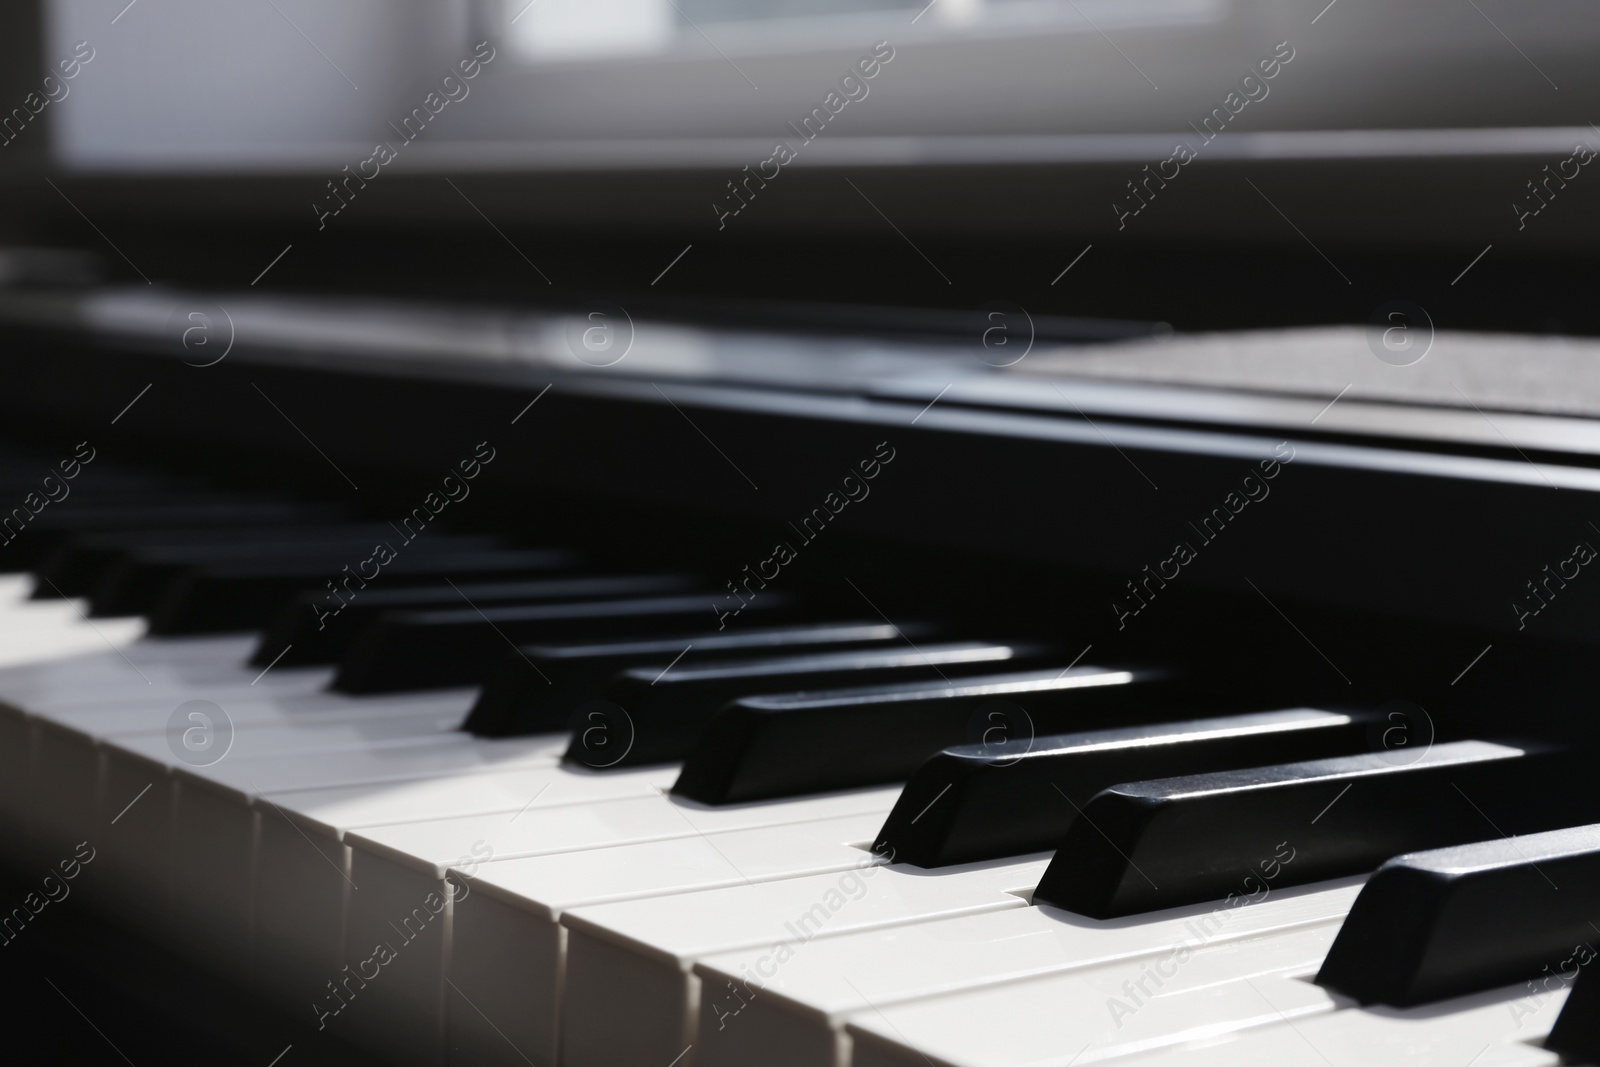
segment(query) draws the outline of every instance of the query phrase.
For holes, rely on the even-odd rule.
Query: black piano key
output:
[[[1158,672],[1081,667],[831,691],[747,697],[728,705],[703,732],[674,786],[674,793],[703,803],[723,804],[871,785],[907,779],[925,759],[944,748],[981,739],[1015,738],[1173,717],[1171,707],[1162,704]]]
[[[328,582],[359,581],[356,572],[364,560],[374,559],[380,545],[388,547],[396,540],[392,526],[328,526],[326,534],[279,540],[260,530],[222,531],[218,543],[183,546],[154,546],[134,549],[113,561],[89,596],[92,616],[149,614],[167,593],[188,575],[203,568],[303,575],[304,579],[291,584],[286,596],[312,582],[325,586]],[[450,535],[409,546],[413,557],[505,548],[501,539],[486,535]]]
[[[149,633],[166,636],[253,629],[264,625],[281,602],[307,587],[332,581],[341,587],[347,574],[355,573],[360,561],[373,557],[369,545],[352,556],[343,554],[337,559],[262,562],[203,566],[186,571],[167,587],[149,613]],[[419,551],[417,546],[406,546],[369,581],[451,581],[519,578],[570,566],[576,558],[570,553],[553,549],[460,548],[442,539]],[[357,589],[370,583],[356,579],[352,582]]]
[[[1600,940],[1591,920],[1600,920],[1600,825],[1588,825],[1398,856],[1385,863],[1367,882],[1331,946],[1316,982],[1363,1003],[1407,1007],[1564,973],[1572,966],[1575,951],[1595,957],[1588,945]]]
[[[912,776],[876,839],[878,849],[899,861],[930,868],[1054,849],[1082,807],[1099,791],[1121,782],[1184,773],[1198,773],[1356,753],[1367,749],[1368,719],[1358,714],[1306,708],[1296,708],[1217,718],[1154,724],[949,748],[925,761]]]
[[[388,613],[358,635],[341,663],[331,687],[349,693],[374,693],[478,683],[507,646],[562,639],[626,638],[644,633],[700,632],[716,614],[704,595]],[[773,594],[747,607],[776,621],[792,608],[792,600]]]
[[[300,503],[252,498],[238,499],[229,494],[181,494],[170,499],[143,496],[124,505],[109,503],[72,507],[52,508],[36,516],[0,556],[11,566],[29,568],[71,536],[94,532],[207,526],[245,528],[261,523],[306,522],[336,518],[341,510],[329,507],[318,508]]]
[[[631,666],[655,664],[664,667],[689,646],[720,659],[763,658],[791,650],[821,651],[889,645],[904,647],[906,639],[919,640],[935,634],[933,626],[906,623],[898,627],[882,622],[848,621],[716,630],[710,627],[698,632],[598,643],[528,645],[503,655],[489,673],[464,728],[481,736],[499,737],[567,731],[573,711],[585,701],[598,697],[602,687],[618,672]]]
[[[1600,980],[1591,973],[1585,972],[1576,977],[1561,1013],[1544,1043],[1544,1048],[1560,1055],[1567,1064],[1600,1064]]]
[[[323,581],[345,578],[344,566],[352,567],[373,554],[375,545],[384,539],[381,527],[355,527],[352,532],[330,526],[325,534],[279,540],[257,528],[224,532],[218,543],[137,548],[112,561],[89,595],[91,618],[150,614],[168,591],[189,573],[203,567],[226,568],[235,564],[251,570],[273,569],[302,572],[309,576],[321,574]],[[500,543],[494,538],[475,537],[461,540],[449,539],[442,543],[460,549],[490,548]],[[437,551],[441,542],[433,541],[423,552]],[[388,539],[395,539],[391,528]]]
[[[607,768],[679,760],[689,753],[705,728],[729,701],[742,696],[903,682],[934,681],[1036,666],[1060,654],[1037,647],[977,642],[926,644],[915,648],[906,645],[731,661],[686,662],[630,667],[613,679],[600,694],[600,699],[627,713],[627,754],[617,758],[610,737],[599,759]],[[576,729],[566,759],[592,765],[594,755],[585,746],[586,731]]]
[[[369,542],[393,535],[393,528],[381,523],[366,524],[321,522],[309,525],[300,523],[262,523],[243,528],[209,527],[128,531],[72,536],[41,559],[34,570],[40,581],[40,588],[51,595],[80,596],[92,594],[110,569],[142,553],[197,553],[232,549],[237,553],[247,546],[263,547],[309,545],[341,538]]]
[[[1511,833],[1538,831],[1572,821],[1572,809],[1553,802],[1550,780],[1578,769],[1568,754],[1479,741],[1458,741],[1401,757],[1385,752],[1122,784],[1096,794],[1066,832],[1036,891],[1035,900],[1096,918],[1110,918],[1216,899],[1241,900],[1261,890],[1370,872],[1394,854],[1477,841],[1497,827]]]
[[[696,575],[663,573],[657,574],[592,575],[512,581],[441,584],[362,590],[342,603],[329,592],[302,592],[280,607],[267,627],[250,662],[263,667],[274,661],[284,666],[334,663],[346,652],[360,630],[388,611],[459,607],[469,603],[484,606],[547,601],[635,597],[691,591],[707,584]]]
[[[54,498],[36,515],[20,504],[14,511],[0,512],[5,528],[0,537],[7,551],[0,553],[0,570],[34,569],[78,528],[89,529],[105,525],[109,516],[134,510],[142,513],[154,506],[169,507],[198,503],[261,502],[263,498],[230,493],[208,493],[203,485],[183,483],[164,478],[90,480],[91,472],[83,472],[77,480],[65,483],[65,496],[58,484]],[[30,477],[29,481],[3,493],[7,498],[25,499],[31,491],[38,500],[39,479]],[[33,599],[53,599],[58,595],[48,584],[40,583],[33,592]],[[337,513],[324,505],[318,513],[331,519]]]

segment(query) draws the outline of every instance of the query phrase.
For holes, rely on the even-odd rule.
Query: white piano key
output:
[[[204,769],[173,765],[170,771],[174,790],[170,875],[174,889],[171,947],[203,960],[248,959],[255,835],[252,794],[209,779]],[[430,742],[455,727],[459,717],[424,713],[349,723],[299,727],[242,728],[233,739],[241,761],[275,752],[360,750]],[[116,738],[115,745],[146,754],[167,738]]]
[[[555,765],[568,742],[564,735],[492,739],[456,732],[429,738],[422,743],[339,750],[305,750],[289,755],[231,758],[203,769],[208,780],[252,795],[345,786],[372,786],[453,775],[483,773]]]
[[[363,716],[350,721],[336,714],[316,718],[298,717],[289,721],[233,722],[232,746],[223,758],[253,758],[278,752],[320,748],[375,747],[458,733],[462,715],[457,707],[412,711],[400,708],[387,715]],[[104,739],[121,750],[152,758],[170,757],[177,770],[187,766],[173,750],[164,730],[154,731],[141,729],[138,733],[115,733]]]
[[[11,677],[45,661],[69,678],[74,676],[69,665],[84,659],[80,638],[94,633],[63,601],[28,602],[11,598],[27,583],[25,577],[1,576],[12,583],[0,589],[0,631],[4,631],[4,654],[0,656],[0,678]],[[14,862],[48,862],[56,846],[34,848],[36,836],[31,825],[31,769],[34,752],[33,724],[27,687],[19,684],[8,687],[0,684],[0,833],[19,844]],[[105,638],[94,638],[105,655],[116,655],[105,647],[105,640],[127,639],[113,627]],[[25,665],[5,667],[4,663],[21,663]]]
[[[118,900],[107,902],[114,908],[133,909],[127,917],[158,925],[202,893],[214,900],[219,882],[236,885],[242,856],[245,884],[249,887],[249,851],[240,852],[234,842],[252,840],[255,824],[250,803],[257,793],[342,785],[365,785],[556,764],[565,739],[548,737],[489,740],[458,732],[396,737],[379,743],[361,742],[340,730],[341,723],[319,727],[264,727],[250,736],[262,740],[261,752],[247,744],[210,767],[193,768],[180,764],[161,741],[144,736],[104,742],[104,824],[115,802],[151,784],[164,803],[149,807],[142,801],[124,815],[113,833],[106,833],[104,876],[118,885]],[[196,857],[200,871],[192,881],[174,877],[176,832],[189,799],[202,806],[199,819],[222,822],[217,830],[235,863],[223,863],[218,855]],[[180,779],[192,782],[188,793],[180,786]]]
[[[249,701],[231,701],[221,708],[236,736],[249,736],[248,745],[270,749],[275,727],[323,728],[336,725],[356,730],[361,723],[380,723],[433,715],[442,731],[452,730],[463,719],[472,699],[471,691],[452,691],[447,694],[409,694],[390,699],[354,698],[334,693],[264,695]],[[190,699],[205,698],[202,690],[180,701],[170,700],[153,707],[100,707],[57,712],[50,716],[37,716],[30,719],[33,729],[54,731],[67,736],[82,735],[77,754],[84,758],[89,746],[117,739],[145,739],[139,745],[117,746],[145,752],[151,739],[164,740],[168,721],[174,711]],[[66,752],[53,752],[47,770],[56,771]],[[374,738],[385,728],[379,726]]]
[[[348,834],[355,891],[350,896],[347,955],[358,960],[371,956],[374,946],[387,945],[397,958],[381,966],[382,977],[363,992],[362,1010],[348,1013],[348,1030],[382,1053],[408,1063],[437,1063],[443,1059],[445,978],[451,922],[446,872],[454,867],[471,877],[486,862],[653,840],[690,837],[723,829],[774,827],[848,814],[886,814],[899,792],[893,787],[770,802],[709,807],[664,795],[550,809],[541,818],[516,820],[502,815],[436,820]],[[410,914],[415,919],[409,926],[399,920]]]
[[[466,896],[453,901],[450,987],[446,994],[451,1063],[460,1064],[554,1063],[558,1055],[559,992],[564,965],[565,931],[559,921],[565,910],[600,903],[694,891],[880,865],[882,860],[866,850],[885,816],[875,812],[780,827],[725,831],[714,834],[490,863],[480,867]]]
[[[78,630],[88,630],[89,626],[85,625],[91,605],[86,597],[60,598],[53,595],[43,599],[31,599],[31,589],[24,596],[14,601],[6,602],[0,612],[0,624],[9,625],[30,621],[53,620],[59,625],[68,626]],[[91,620],[98,627],[109,622],[143,622],[139,616],[126,616],[119,618],[102,617]],[[106,647],[103,642],[100,651]]]
[[[1547,1035],[1567,990],[1550,995],[1556,1011],[1546,1014],[1544,1023],[1519,1027],[1513,1008],[1526,994],[1524,987],[1513,987],[1417,1008],[1351,1008],[1328,1015],[1265,1026],[1204,1047],[1181,1048],[1136,1054],[1117,1061],[1119,1067],[1280,1067],[1287,1063],[1328,1064],[1339,1067],[1555,1067],[1561,1060],[1534,1044]]]
[[[29,573],[18,572],[12,573],[0,574],[0,612],[10,611],[15,606],[21,606],[33,592],[36,581]]]
[[[118,686],[129,692],[178,688],[184,685],[229,684],[241,681],[253,689],[303,689],[325,683],[332,668],[315,666],[275,669],[265,673],[247,663],[249,649],[233,639],[173,639],[142,637],[132,641],[101,644],[98,649],[63,660],[46,660],[0,668],[0,685],[11,691],[28,691],[48,704],[107,698]],[[125,620],[93,620],[94,629],[106,623]]]
[[[497,772],[461,773],[441,778],[271,793],[253,798],[257,845],[253,933],[261,987],[266,994],[300,1014],[311,1000],[325,992],[323,985],[344,963],[344,909],[351,886],[349,852],[343,837],[350,831],[448,816],[502,812],[526,818],[545,808],[632,796],[649,797],[670,786],[677,773],[676,766],[601,773],[583,768],[544,766]]]
[[[286,725],[354,721],[385,714],[426,713],[464,718],[474,700],[475,690],[461,689],[371,697],[354,697],[340,693],[292,688],[249,690],[232,699],[219,699],[216,687],[194,684],[172,697],[146,701],[136,692],[108,703],[88,702],[35,714],[34,718],[99,736],[132,736],[163,733],[173,711],[184,702],[202,699],[216,704],[238,725]]]
[[[332,673],[331,668],[277,668],[265,673],[249,668],[245,662],[253,648],[253,639],[234,637],[217,638],[112,640],[116,648],[108,648],[106,640],[96,636],[97,646],[72,656],[0,667],[0,693],[42,712],[54,707],[93,702],[107,703],[138,692],[181,694],[206,686],[234,686],[234,693],[307,691],[325,686]],[[107,624],[144,625],[140,620],[104,619],[78,623],[84,633],[114,637]]]
[[[906,1067],[931,1061],[939,1067],[1020,1067],[1073,1056],[1080,1066],[1204,1039],[1350,1006],[1352,1002],[1296,977],[1314,974],[1338,929],[1329,924],[1003,985],[865,1010],[848,1018],[849,1064]],[[700,1067],[750,1062],[754,1049],[778,1050],[776,1056],[755,1056],[774,1066],[827,1063],[827,1047],[816,1048],[814,1031],[775,1042],[779,1029],[770,1018],[765,1026],[746,1027],[746,1012],[754,1014],[760,995],[747,990],[749,1008],[728,996],[715,1012],[719,1041],[701,1044]],[[702,1001],[702,1029],[709,1015]]]
[[[107,782],[112,774],[127,777],[119,764],[132,759],[143,774],[150,760],[180,766],[163,731],[172,708],[128,717],[126,722],[141,733],[96,735],[63,722],[35,719],[30,771],[27,776],[29,799],[27,817],[34,830],[35,852],[59,852],[64,843],[102,832],[121,805],[106,811]],[[292,725],[270,719],[234,723],[232,745],[223,759],[243,759],[253,753],[321,748],[378,747],[451,732],[461,716],[461,708],[440,704],[425,710],[346,723],[333,714],[301,718],[312,725]],[[152,733],[144,727],[158,719],[160,729]],[[118,743],[107,746],[108,738]]]
[[[94,737],[36,720],[31,725],[30,759],[25,779],[26,789],[24,818],[29,830],[29,851],[34,859],[61,852],[66,843],[101,837],[98,815],[103,786],[103,756]]]
[[[307,696],[319,692],[321,687],[315,685],[266,687],[265,683],[251,688],[247,679],[238,686],[231,682],[188,683],[181,685],[146,686],[135,677],[132,685],[125,682],[98,685],[70,693],[57,692],[52,699],[19,694],[10,697],[25,705],[36,718],[51,720],[69,720],[76,716],[85,716],[84,722],[95,722],[92,712],[101,712],[101,722],[142,709],[164,709],[169,712],[179,704],[192,699],[206,699],[230,709],[237,704],[287,696]]]
[[[691,969],[697,958],[734,950],[758,949],[778,961],[805,954],[812,945],[853,931],[915,923],[938,917],[1023,908],[1049,858],[1028,857],[1010,861],[990,861],[932,871],[901,865],[728,888],[666,898],[624,902],[569,910],[561,920],[568,929],[567,966],[561,1025],[562,1061],[570,1067],[602,1067],[612,1063],[669,1061],[695,1042],[701,978]],[[618,1002],[629,1005],[626,1026],[617,1017]]]
[[[129,828],[110,836],[105,827],[138,791],[159,781],[149,763],[169,754],[164,737],[167,720],[182,701],[174,700],[158,706],[61,711],[50,717],[29,717],[30,740],[21,819],[32,831],[35,853],[59,851],[63,840],[88,833],[107,833],[114,854]],[[391,700],[354,700],[339,694],[260,694],[247,704],[233,703],[227,714],[237,731],[238,750],[228,752],[226,759],[240,758],[252,748],[283,748],[289,735],[266,728],[304,723],[313,728],[391,718],[394,714],[418,716],[436,715],[441,726],[451,717],[460,719],[472,699],[469,690]],[[105,738],[144,736],[138,744],[105,747]],[[124,791],[132,779],[140,779],[131,792]],[[120,859],[114,855],[109,866],[116,867]]]
[[[63,605],[60,611],[42,612],[29,618],[0,626],[0,668],[24,668],[47,662],[68,663],[80,656],[105,650],[108,643],[114,646],[126,646],[142,636],[146,625],[142,619],[96,619],[91,626],[72,610],[72,605],[57,601],[42,604]]]
[[[171,918],[221,905],[232,932],[248,928],[255,836],[259,826],[253,799],[263,792],[283,792],[287,787],[357,785],[475,774],[509,768],[554,768],[565,746],[565,737],[528,737],[495,742],[461,733],[433,733],[396,736],[375,742],[325,726],[274,731],[266,752],[243,752],[206,768],[190,768],[166,760],[172,798],[167,847]],[[154,743],[143,753],[131,752],[123,738],[109,746],[111,771],[153,755]],[[114,862],[123,858],[122,840],[109,841]]]
[[[0,616],[0,633],[16,633],[31,627],[54,626],[61,628],[82,629],[72,624],[79,623],[83,616],[79,613],[86,607],[82,600],[49,599],[36,601],[26,600],[5,605],[6,609]]]
[[[57,718],[68,712],[123,711],[147,707],[164,707],[169,711],[178,704],[191,699],[205,699],[230,707],[237,703],[254,702],[275,697],[312,696],[324,692],[329,674],[320,670],[303,670],[295,674],[265,678],[253,684],[247,672],[228,677],[160,682],[146,686],[138,677],[104,681],[69,692],[58,692],[51,698],[22,695],[32,712],[42,718]]]
[[[254,701],[296,693],[325,683],[331,671],[275,672],[268,676],[241,667],[254,642],[250,638],[133,639],[144,626],[141,620],[107,619],[88,621],[75,611],[82,602],[55,601],[0,603],[0,625],[22,626],[30,636],[29,662],[0,667],[0,697],[11,701],[15,710],[0,709],[0,738],[5,739],[5,773],[0,775],[0,826],[11,826],[21,844],[23,859],[45,863],[83,821],[104,788],[98,751],[77,745],[74,757],[83,761],[61,771],[66,783],[55,791],[69,798],[63,806],[38,801],[37,765],[40,757],[35,728],[39,722],[71,718],[72,709],[99,708],[103,723],[84,724],[89,733],[104,733],[132,707],[149,707],[159,712],[161,723],[179,703],[192,698],[233,694]],[[33,823],[41,808],[53,830],[43,838]],[[93,635],[91,652],[65,638]],[[45,757],[55,773],[54,757],[69,754],[57,745]],[[55,788],[55,778],[47,774],[43,788]],[[94,788],[83,785],[85,774],[95,778]]]
[[[1338,922],[1348,911],[1360,889],[1358,878],[1277,891],[1257,903],[1232,908],[1218,902],[1111,920],[1095,920],[1043,905],[850,934],[813,943],[778,967],[768,951],[748,949],[703,957],[694,968],[706,988],[753,985],[759,992],[739,1018],[738,1041],[768,1043],[776,1034],[812,1049],[834,1049],[846,1021],[861,1012],[925,998],[1177,952],[1181,946],[1196,948]],[[701,1004],[700,1049],[713,1063],[736,1062],[736,1053],[725,1055],[715,1047],[734,1029],[717,1030],[710,1005]]]
[[[57,735],[42,750],[35,731],[42,725],[53,722],[75,727],[77,732],[97,737],[136,728],[160,732],[168,716],[181,703],[194,698],[214,699],[232,692],[238,723],[276,717],[259,711],[274,699],[300,693],[327,675],[280,680],[290,683],[249,687],[250,676],[231,665],[211,663],[158,685],[147,685],[120,655],[109,652],[0,672],[0,693],[27,712],[23,723],[6,714],[1,729],[14,739],[20,731],[28,733],[28,741],[18,750],[21,776],[0,787],[0,819],[20,825],[34,855],[58,851],[63,827],[83,825],[84,806],[92,807],[104,781],[100,753],[81,739]],[[205,642],[156,642],[160,662],[199,660],[218,651]],[[37,797],[40,789],[68,795],[65,805]],[[33,823],[42,812],[50,836],[33,847],[40,835]],[[85,774],[97,779],[93,789],[82,786]],[[162,677],[160,667],[153,662],[146,673]],[[461,697],[463,710],[471,697]],[[249,700],[248,710],[237,702]],[[32,672],[31,684],[22,675]],[[69,767],[57,761],[75,761]]]

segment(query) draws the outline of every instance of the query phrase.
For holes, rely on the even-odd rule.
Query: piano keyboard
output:
[[[1148,668],[1078,664],[1045,644],[960,632],[955,620],[886,625],[775,597],[725,631],[713,626],[711,583],[691,575],[609,575],[567,551],[450,534],[316,638],[305,623],[370,528],[274,497],[205,512],[203,491],[173,481],[168,513],[118,495],[115,479],[9,546],[41,579],[0,578],[0,825],[9,864],[54,870],[88,847],[80,900],[272,1003],[396,1063],[694,1067],[1002,1067],[1320,1063],[1515,1066],[1561,1063],[1543,1044],[1552,1031],[1573,1064],[1594,1058],[1594,977],[1585,972],[1568,1014],[1561,1008],[1600,935],[1600,832],[1568,827],[1600,819],[1579,754],[1509,738],[1456,738],[1415,754],[1375,747],[1362,709],[1243,707]],[[487,553],[472,582],[454,583],[451,565]],[[134,602],[145,618],[105,615]],[[1560,799],[1532,804],[1531,785]]]

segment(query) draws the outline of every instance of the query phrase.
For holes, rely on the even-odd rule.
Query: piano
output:
[[[1467,210],[1490,250],[1419,221],[1411,251],[1364,216],[1368,188],[1292,222],[1275,239],[1236,221],[1218,175],[1331,188],[1305,161],[1357,176],[1433,174],[1447,203],[1583,134],[1540,99],[1543,119],[1378,127],[1369,103],[1330,97],[1361,130],[1307,119],[1289,80],[1318,56],[1311,34],[1331,29],[1323,55],[1362,56],[1339,7],[1159,5],[1044,35],[1131,77],[1202,42],[1180,83],[1233,66],[1248,16],[1294,19],[1270,80],[1297,128],[1219,135],[1188,221],[1056,218],[1030,236],[1040,174],[1098,182],[1163,131],[1155,105],[1105,96],[1122,130],[894,143],[892,114],[835,154],[782,173],[816,205],[819,176],[1004,190],[1016,199],[981,209],[993,234],[873,231],[843,280],[812,275],[883,214],[787,225],[775,194],[692,227],[661,205],[667,188],[745,146],[696,142],[686,114],[672,147],[623,134],[614,101],[588,104],[614,139],[562,140],[560,120],[515,106],[515,88],[597,85],[581,22],[479,3],[373,16],[418,55],[449,54],[439,124],[311,221],[268,203],[303,189],[332,136],[281,100],[239,117],[301,156],[141,119],[170,139],[141,143],[111,125],[127,104],[105,86],[167,98],[153,60],[117,59],[114,32],[166,49],[188,31],[172,12],[94,11],[94,55],[53,73],[54,147],[3,176],[23,196],[58,200],[48,223],[0,231],[0,889],[3,987],[20,1007],[14,1041],[82,1062],[888,1067],[1600,1064],[1600,744],[1591,703],[1600,545],[1600,342],[1573,289],[1595,272],[1575,240],[1594,225],[1576,194],[1567,230]],[[870,51],[849,84],[949,86],[925,61],[972,35],[972,69],[992,69],[1016,42],[1002,3],[824,15],[907,22],[905,43]],[[731,67],[793,97],[792,57],[712,5],[686,5],[686,99]],[[335,59],[358,51],[350,23],[285,3],[263,64],[351,80]],[[592,231],[564,230],[519,191],[573,194],[592,221],[611,189],[640,195],[641,236],[620,216]],[[1586,22],[1561,31],[1494,9],[1564,83]],[[8,47],[49,58],[87,13],[69,4],[30,5],[44,45]],[[1537,77],[1515,54],[1482,61],[1509,117]],[[410,91],[371,78],[396,62],[367,54],[349,73],[387,101]],[[663,77],[650,61],[594,60],[637,90]],[[1077,288],[1061,234],[1109,266]],[[1478,98],[1457,71],[1439,107]]]

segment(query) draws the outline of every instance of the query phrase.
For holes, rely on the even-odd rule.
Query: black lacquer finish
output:
[[[1254,892],[1265,864],[1276,887],[1370,872],[1396,854],[1481,840],[1487,832],[1535,832],[1583,821],[1600,803],[1563,783],[1583,772],[1584,761],[1573,754],[1475,740],[1439,744],[1419,754],[1386,752],[1118,785],[1095,796],[1065,835],[1035,894],[1035,900],[1098,918],[1109,918]]]
[[[1561,985],[1597,955],[1594,945],[1600,939],[1590,922],[1600,898],[1600,825],[1589,825],[1399,856],[1386,862],[1365,885],[1317,975],[1318,983],[1362,1002],[1406,1007],[1549,976]]]
[[[380,524],[335,524],[321,521],[311,525],[296,523],[264,523],[243,529],[197,527],[185,529],[126,531],[72,537],[40,560],[34,570],[65,596],[91,595],[108,571],[138,553],[183,550],[201,553],[247,545],[271,549],[279,545],[305,545],[329,541],[340,536],[359,538],[392,536],[392,529]]]
[[[250,663],[264,667],[287,648],[292,650],[276,662],[286,666],[335,663],[363,629],[385,612],[460,607],[468,605],[494,606],[588,599],[619,599],[690,591],[705,584],[700,578],[685,574],[620,574],[571,576],[490,582],[469,582],[362,589],[345,601],[326,590],[301,592],[281,607],[266,628]]]
[[[927,760],[914,772],[876,839],[876,847],[903,862],[931,868],[1053,849],[1076,817],[1077,811],[1101,790],[1121,782],[1171,774],[1189,774],[1363,752],[1369,736],[1364,717],[1342,712],[1298,708],[1199,720],[1155,724],[949,748]]]
[[[1584,974],[1576,980],[1560,1015],[1544,1044],[1545,1048],[1561,1055],[1568,1064],[1589,1064],[1600,1063],[1600,980],[1592,974]]]
[[[136,548],[111,561],[89,594],[91,616],[149,614],[183,578],[203,570],[292,575],[301,584],[340,580],[363,560],[373,555],[383,533],[371,527],[340,528],[330,525],[320,535],[314,532],[303,538],[276,540],[259,528],[235,531],[232,541],[220,536],[217,543]],[[496,547],[497,539],[483,537],[436,539],[418,553],[463,552]]]
[[[915,623],[899,625],[863,620],[718,630],[591,643],[530,645],[508,652],[491,669],[464,728],[482,736],[508,736],[565,731],[570,725],[572,712],[585,701],[598,697],[603,686],[622,670],[632,667],[654,667],[657,672],[666,669],[674,658],[691,647],[721,660],[767,658],[788,650],[823,651],[904,644],[904,638],[920,639],[934,631],[932,627]]]
[[[478,682],[508,645],[571,639],[591,639],[672,632],[693,633],[703,630],[715,616],[706,596],[677,596],[634,599],[390,613],[382,616],[356,639],[340,666],[332,687],[343,691],[367,693],[430,688]],[[777,620],[792,612],[792,602],[774,593],[748,609]]]
[[[1079,666],[924,683],[744,698],[726,707],[703,732],[674,787],[674,793],[700,802],[720,804],[868,785],[905,779],[930,755],[946,747],[975,740],[1020,737],[1176,717],[1156,672]]]
[[[187,570],[166,588],[148,614],[151,634],[176,635],[257,628],[270,619],[278,605],[304,588],[344,577],[344,566],[356,567],[372,556],[372,546],[364,545],[355,556],[332,557],[203,566]],[[410,554],[404,549],[378,572],[396,581],[441,581],[447,578],[507,579],[558,570],[573,563],[573,555],[557,549],[527,549],[455,548],[442,541],[429,550]]]
[[[88,500],[78,507],[65,506],[58,511],[46,511],[29,523],[26,537],[19,537],[8,548],[4,563],[12,568],[27,569],[73,536],[90,533],[126,530],[135,531],[204,527],[245,529],[263,523],[294,523],[317,517],[300,503],[258,498],[236,498],[231,494],[171,494],[164,500],[160,494],[139,495],[122,502]]]
[[[613,762],[610,753],[599,757],[608,766],[624,766],[684,759],[703,731],[729,701],[743,696],[822,690],[847,686],[929,682],[1044,664],[1049,654],[1037,647],[979,642],[942,643],[910,647],[903,643],[888,647],[695,664],[681,660],[667,668],[633,667],[623,671],[604,688],[599,697],[627,713],[631,745],[626,756]],[[587,764],[596,762],[584,743],[587,731],[576,731],[566,759]]]

